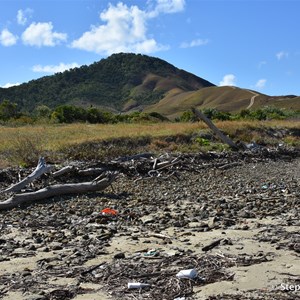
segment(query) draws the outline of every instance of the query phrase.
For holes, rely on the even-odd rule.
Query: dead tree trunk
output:
[[[17,192],[33,181],[41,176],[42,174],[50,172],[52,170],[53,166],[47,166],[43,157],[41,157],[38,162],[38,164],[35,170],[28,176],[21,181],[16,184],[15,184],[3,191],[3,193]]]
[[[107,177],[103,178],[99,181],[86,182],[82,183],[66,184],[60,184],[47,187],[34,192],[25,193],[21,194],[15,194],[10,198],[0,203],[0,210],[9,209],[20,205],[26,203],[31,203],[39,200],[43,200],[51,197],[70,194],[81,194],[103,190],[109,186],[113,182],[116,177],[116,174],[109,174]]]
[[[229,145],[232,149],[236,150],[240,149],[239,148],[230,138],[225,135],[214,125],[212,121],[208,118],[200,111],[195,108],[192,108],[193,113],[195,114],[198,119],[204,121],[211,130],[225,143]]]

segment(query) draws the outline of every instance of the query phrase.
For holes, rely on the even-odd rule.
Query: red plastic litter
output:
[[[101,213],[107,215],[112,215],[116,216],[117,215],[117,211],[113,209],[109,208],[106,208],[102,210]]]

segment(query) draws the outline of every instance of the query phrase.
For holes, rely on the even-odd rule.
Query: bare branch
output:
[[[21,181],[16,184],[15,184],[3,191],[3,193],[17,192],[33,181],[41,176],[42,174],[50,172],[52,170],[53,166],[47,166],[43,157],[41,157],[38,162],[38,164],[35,170],[28,176]]]

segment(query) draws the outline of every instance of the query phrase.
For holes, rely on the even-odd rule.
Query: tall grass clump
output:
[[[5,150],[2,150],[2,157],[12,165],[17,165],[25,167],[37,165],[36,164],[40,156],[44,156],[46,153],[45,145],[46,141],[46,137],[42,129],[38,130],[30,131],[29,128],[24,127],[22,128],[16,128],[7,132],[6,131],[5,146]]]

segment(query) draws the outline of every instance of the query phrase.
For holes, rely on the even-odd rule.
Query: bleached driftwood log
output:
[[[75,167],[73,166],[68,166],[64,167],[61,169],[57,171],[52,173],[53,178],[58,177],[67,173],[69,173],[73,171],[74,169],[75,171]]]
[[[53,166],[46,165],[45,160],[43,157],[41,157],[38,162],[38,164],[35,170],[29,175],[21,181],[15,184],[3,191],[3,193],[17,192],[24,188],[24,187],[30,183],[34,180],[40,177],[42,174],[50,172],[52,170]]]
[[[79,175],[86,176],[96,176],[101,174],[107,170],[106,168],[100,168],[102,167],[98,168],[97,167],[93,168],[90,168],[82,170],[79,170],[78,173]]]
[[[197,118],[205,122],[210,129],[225,143],[229,145],[231,148],[236,150],[240,148],[230,139],[230,138],[225,135],[214,125],[212,121],[208,118],[200,111],[195,108],[192,108],[193,113],[195,114]]]
[[[21,194],[16,194],[4,201],[0,203],[0,210],[8,209],[13,208],[25,203],[32,203],[39,200],[43,200],[51,197],[64,195],[71,194],[81,194],[103,190],[109,186],[113,182],[116,177],[116,174],[109,174],[105,177],[98,181],[95,180],[91,182],[76,183],[66,184],[60,184],[49,186],[34,192],[25,193]]]

